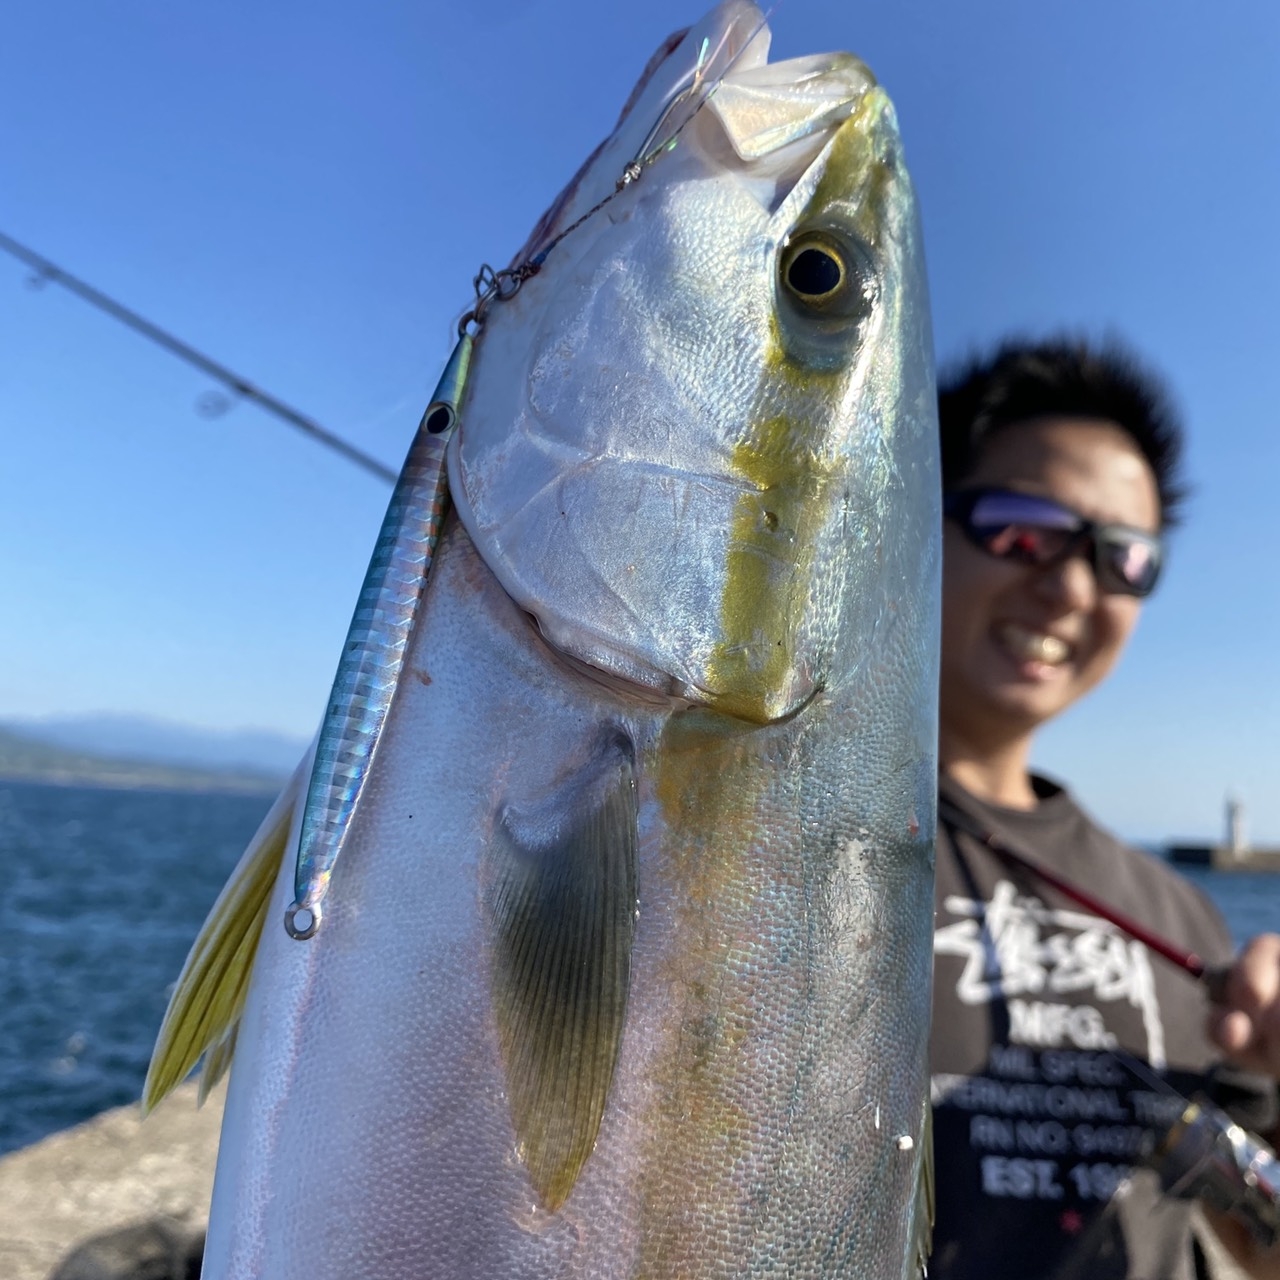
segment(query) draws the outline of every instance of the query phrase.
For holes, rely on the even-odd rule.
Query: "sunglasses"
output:
[[[944,496],[944,515],[956,522],[971,543],[994,557],[1042,567],[1058,564],[1076,553],[1087,552],[1100,590],[1146,598],[1154,589],[1161,569],[1162,549],[1159,537],[1125,525],[1096,523],[1045,497],[994,488],[977,488],[950,493]]]

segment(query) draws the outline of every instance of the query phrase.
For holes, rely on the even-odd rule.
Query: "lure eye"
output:
[[[798,238],[786,247],[780,264],[782,281],[789,293],[801,302],[810,306],[825,308],[844,295],[847,289],[850,273],[845,256],[839,247],[824,237],[810,235]]]

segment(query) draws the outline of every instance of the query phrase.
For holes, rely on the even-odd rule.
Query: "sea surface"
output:
[[[0,782],[0,1152],[27,1145],[49,1133],[138,1098],[169,993],[204,917],[270,804],[273,797],[100,789]]]
[[[111,1107],[137,1100],[170,990],[204,917],[271,802],[271,798],[0,783],[0,1152],[15,1149]],[[1260,931],[1280,929],[1280,875],[1214,872],[1197,868],[1186,871],[1222,909],[1238,942]]]

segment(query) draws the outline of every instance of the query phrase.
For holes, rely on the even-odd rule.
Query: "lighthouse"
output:
[[[1228,792],[1225,802],[1225,821],[1226,825],[1225,846],[1232,860],[1238,861],[1243,859],[1248,852],[1245,832],[1244,803],[1237,795]]]

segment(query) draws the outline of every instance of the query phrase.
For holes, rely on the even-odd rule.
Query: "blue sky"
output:
[[[939,356],[951,359],[1012,329],[1118,331],[1170,374],[1190,423],[1193,500],[1167,574],[1117,677],[1045,734],[1037,757],[1107,822],[1132,837],[1215,834],[1226,789],[1243,794],[1255,838],[1280,842],[1280,683],[1276,678],[1280,334],[1280,11],[1268,0],[1212,6],[1180,0],[857,4],[844,0],[786,0],[772,18],[775,58],[846,47],[866,59],[894,97],[923,207]],[[504,262],[612,121],[654,46],[701,11],[671,0],[616,7],[576,0],[465,4],[373,4],[52,0],[9,12],[0,53],[0,226],[397,467],[447,350],[450,330],[480,261]],[[116,709],[224,728],[252,725],[308,735],[317,719],[388,491],[247,404],[211,420],[193,409],[209,382],[57,288],[29,289],[23,266],[0,256],[0,418],[5,496],[0,505],[0,718]]]

